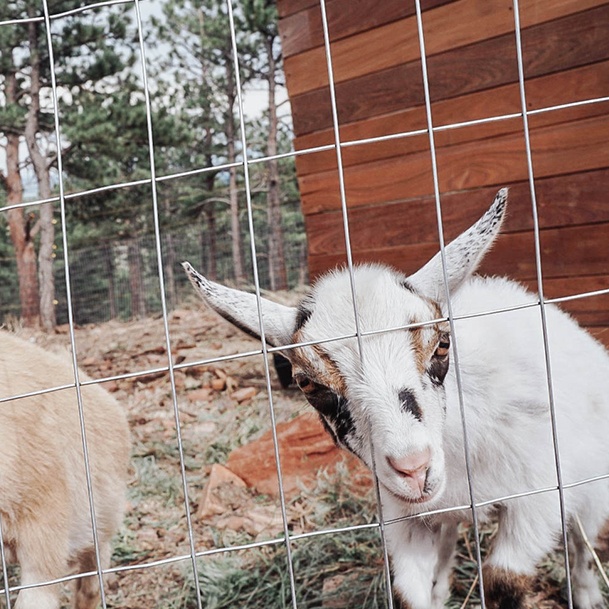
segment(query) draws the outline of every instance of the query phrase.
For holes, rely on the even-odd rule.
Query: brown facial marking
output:
[[[434,356],[445,357],[448,355],[449,341],[448,334],[443,324],[439,324],[433,327],[434,336],[431,341],[425,339],[427,334],[429,334],[429,328],[414,328],[410,330],[413,350],[418,371],[421,375],[427,370],[430,362]]]
[[[423,326],[410,329],[413,350],[418,371],[421,375],[426,371],[430,360],[433,355],[440,341],[440,336],[448,331],[448,325],[444,322],[432,326],[436,336],[428,344],[425,339],[429,332],[429,326]],[[430,314],[429,319],[441,319],[443,316],[440,306],[434,301],[425,299],[430,308]],[[421,320],[414,320],[410,323],[416,323]]]
[[[530,589],[531,579],[529,576],[515,573],[488,565],[483,566],[483,575],[486,606],[490,609],[528,609],[525,601],[526,593]]]
[[[345,395],[346,391],[346,383],[335,362],[323,349],[321,345],[314,345],[307,348],[294,348],[291,358],[294,369],[309,377],[315,382],[325,386],[331,389],[339,395]],[[306,352],[307,349],[313,349],[316,359],[316,366],[312,365],[311,361]],[[294,342],[298,342],[298,331],[293,338]],[[323,371],[320,371],[320,362],[323,366]]]

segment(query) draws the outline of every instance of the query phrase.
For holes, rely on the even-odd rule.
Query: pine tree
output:
[[[36,19],[42,17],[42,5],[34,0],[15,0],[5,7],[3,18],[24,21],[0,27],[0,93],[3,99],[3,106],[0,112],[0,128],[7,144],[7,168],[2,181],[9,205],[22,202],[23,191],[20,187],[18,150],[20,140],[27,144],[28,158],[35,175],[40,199],[48,199],[53,195],[51,174],[56,166],[58,153],[54,128],[54,111],[48,102],[50,95],[51,69],[47,33],[44,22]],[[53,21],[52,36],[55,62],[54,69],[59,87],[71,97],[81,88],[120,72],[127,65],[122,55],[127,47],[127,31],[124,18],[124,8],[114,9],[115,15],[104,21],[97,21],[100,8],[78,12]],[[34,323],[39,316],[43,327],[49,331],[55,324],[55,290],[53,268],[55,241],[55,206],[51,203],[42,203],[35,221],[21,208],[8,211],[10,231],[17,259],[22,317],[25,323]],[[82,6],[81,0],[57,0],[51,4],[53,11],[57,14]],[[38,287],[35,277],[35,260],[32,255],[36,236],[38,243],[38,266],[40,293],[39,307],[32,305]]]

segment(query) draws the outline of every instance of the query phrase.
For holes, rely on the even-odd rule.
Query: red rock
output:
[[[369,479],[368,470],[352,455],[336,447],[316,415],[311,413],[306,413],[288,422],[277,424],[277,431],[284,492],[289,499],[298,495],[302,484],[306,486],[314,484],[318,470],[326,468],[332,472],[340,462],[345,461],[354,481],[358,484],[368,485],[364,481]],[[272,434],[270,430],[258,440],[234,450],[229,456],[226,465],[233,472],[246,482],[249,487],[256,488],[260,493],[277,496],[279,492]]]
[[[239,403],[242,403],[252,399],[257,393],[256,388],[252,387],[244,387],[233,392],[231,396],[233,399]]]
[[[221,391],[225,389],[226,385],[226,379],[224,378],[215,378],[211,380],[211,386],[214,390],[219,391]]]
[[[238,488],[245,488],[246,484],[239,476],[225,467],[219,464],[213,464],[210,473],[208,482],[203,491],[199,504],[197,515],[200,518],[207,518],[214,515],[223,514],[232,507],[219,496],[219,491],[224,487],[230,486]]]

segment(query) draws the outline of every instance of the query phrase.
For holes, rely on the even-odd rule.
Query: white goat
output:
[[[286,350],[284,354],[293,364],[294,378],[336,442],[356,454],[379,476],[385,520],[401,519],[386,528],[397,595],[408,609],[439,609],[447,599],[458,522],[471,518],[463,429],[455,367],[449,367],[450,331],[442,262],[439,254],[409,278],[384,266],[359,266],[353,272],[362,352],[355,337],[327,342],[327,338],[353,336],[356,329],[350,275],[345,269],[322,277],[297,309],[261,301],[265,340],[272,346],[315,343]],[[454,354],[459,366],[474,498],[480,523],[496,515],[500,526],[482,570],[487,608],[518,609],[526,606],[526,593],[537,564],[560,540],[561,520],[541,318],[536,296],[506,278],[484,278],[472,275],[501,228],[508,192],[502,189],[484,217],[445,248],[446,272],[454,319]],[[555,306],[547,305],[546,312],[558,442],[569,539],[574,600],[578,609],[600,609],[604,603],[576,519],[580,520],[589,537],[594,540],[609,514],[609,482],[606,478],[571,487],[577,482],[609,474],[609,358],[602,346]],[[261,336],[256,297],[205,280],[186,262],[184,267],[200,296],[225,318],[251,334]],[[527,303],[534,306],[483,316],[470,315]]]
[[[97,571],[76,393],[73,388],[0,403],[0,512],[4,545],[8,558],[21,564],[21,585],[38,584],[68,575],[71,571],[88,572]],[[116,401],[98,385],[82,387],[83,404],[100,554],[102,569],[109,566],[112,538],[122,520],[130,449],[129,433],[125,415]],[[0,332],[0,398],[6,398],[75,382],[71,363],[7,332]],[[21,589],[14,609],[60,609],[60,584]],[[99,603],[99,581],[97,575],[77,579],[73,601],[75,609],[94,609]]]

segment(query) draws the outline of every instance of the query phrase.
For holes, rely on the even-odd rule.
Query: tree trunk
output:
[[[22,325],[30,327],[39,325],[39,299],[36,258],[33,234],[30,217],[26,219],[24,208],[18,208],[7,211],[7,218],[11,240],[15,251],[19,288],[19,295]],[[2,184],[6,191],[8,206],[19,204],[23,202],[23,186],[19,168],[19,135],[15,133],[7,133],[6,155],[7,169],[7,175],[2,177]],[[9,73],[6,78],[5,91],[7,105],[16,101],[17,86],[15,73]]]
[[[268,160],[267,186],[268,249],[270,284],[271,290],[286,290],[288,286],[285,262],[284,242],[281,218],[279,170],[277,159]],[[271,158],[277,154],[277,119],[276,96],[276,65],[273,53],[273,37],[268,35],[266,39],[267,53],[269,59],[268,80],[269,126],[267,145],[267,153]]]
[[[217,250],[216,227],[215,204],[212,202],[208,202],[205,207],[205,213],[207,233],[207,257],[202,248],[206,271],[209,278],[214,281],[218,279],[217,264],[217,259],[218,255]],[[202,234],[203,240],[206,234]]]
[[[237,167],[231,166],[229,170],[229,204],[231,224],[231,239],[233,264],[235,280],[237,284],[241,284],[245,282],[241,233],[239,218],[238,193],[237,190]],[[227,67],[227,84],[228,108],[226,116],[227,156],[227,163],[232,164],[236,161],[235,142],[235,130],[234,115],[233,111],[236,97],[235,90],[234,76],[230,64]]]
[[[114,275],[114,262],[112,246],[106,243],[103,247],[104,264],[108,282],[108,295],[110,315],[111,320],[117,318],[116,293]]]
[[[173,309],[176,305],[176,289],[175,272],[174,272],[176,261],[175,247],[172,235],[168,233],[166,236],[165,277],[166,296],[170,309]]]
[[[137,238],[133,238],[128,243],[129,280],[131,297],[131,314],[132,318],[141,318],[146,316],[146,308],[142,285],[142,264],[140,248]]]
[[[28,33],[31,64],[31,79],[30,90],[31,100],[30,107],[26,116],[25,137],[29,153],[37,180],[39,197],[43,199],[51,198],[50,169],[47,160],[41,152],[37,139],[39,128],[40,96],[40,56],[38,46],[38,24],[31,21],[28,25]],[[54,240],[53,207],[51,203],[41,204],[39,221],[40,225],[40,239],[38,259],[39,266],[40,308],[40,318],[43,328],[47,331],[52,331],[56,325],[55,302],[55,290],[53,268],[54,254],[53,250]]]
[[[175,273],[176,257],[174,240],[168,229],[165,239],[165,255],[162,257],[165,262],[164,267],[165,284],[166,298],[169,306],[172,310],[176,305],[176,286]],[[162,201],[164,214],[169,218],[171,213],[169,199],[163,196]]]

